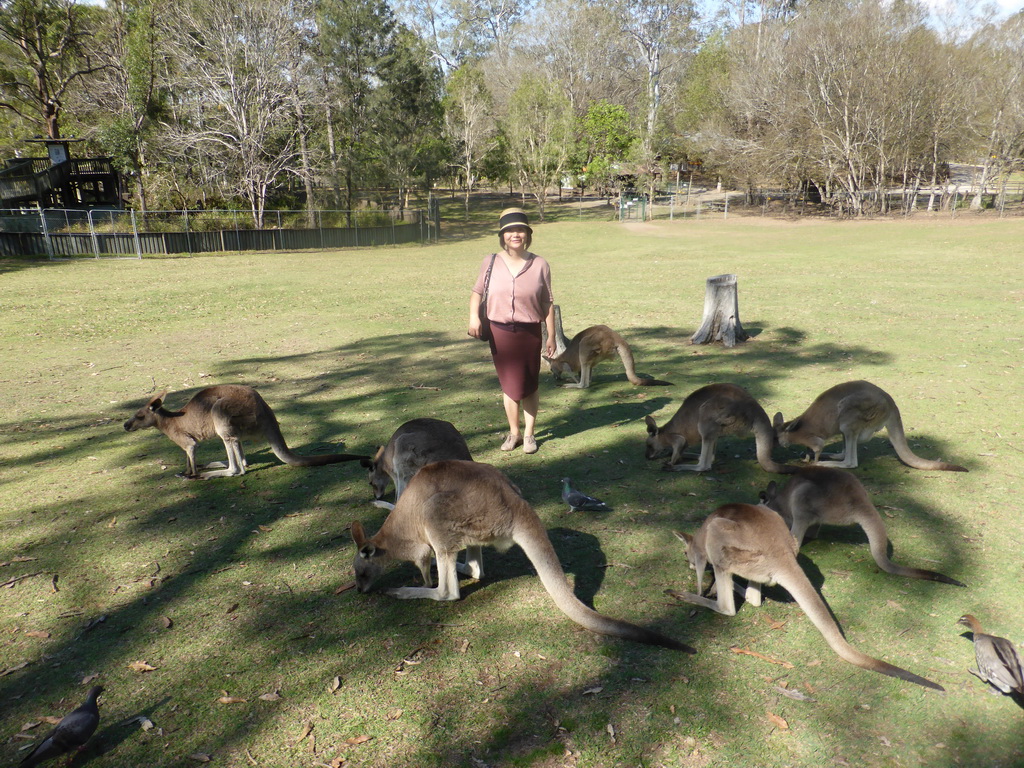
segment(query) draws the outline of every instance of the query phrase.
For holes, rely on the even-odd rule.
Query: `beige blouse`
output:
[[[549,265],[544,258],[527,252],[527,261],[517,276],[513,276],[500,256],[495,257],[488,288],[487,305],[487,316],[492,321],[509,324],[514,323],[532,323],[543,322],[553,304],[553,298]],[[473,291],[483,297],[485,276],[491,261],[491,254],[483,259]]]

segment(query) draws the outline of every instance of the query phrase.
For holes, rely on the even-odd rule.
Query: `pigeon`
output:
[[[609,508],[605,502],[585,494],[572,488],[570,479],[566,477],[561,480],[563,485],[562,498],[569,506],[571,511],[607,511]]]
[[[971,614],[965,614],[956,622],[967,627],[972,631],[978,670],[968,670],[980,679],[989,683],[1001,692],[1024,694],[1024,673],[1020,656],[1012,643],[1005,638],[986,634],[982,631],[981,623]]]
[[[96,686],[91,688],[84,703],[64,717],[45,737],[20,764],[20,768],[29,768],[50,759],[84,747],[97,728],[99,721],[99,713],[97,705],[97,698],[104,690],[102,686]]]

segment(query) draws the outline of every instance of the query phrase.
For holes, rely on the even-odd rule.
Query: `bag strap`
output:
[[[484,287],[484,292],[482,298],[482,302],[486,303],[489,287],[489,283],[496,256],[495,252],[492,257],[485,276]]]

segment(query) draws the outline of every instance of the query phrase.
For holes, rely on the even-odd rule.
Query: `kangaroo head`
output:
[[[156,426],[157,422],[156,412],[162,407],[163,399],[167,394],[166,390],[151,399],[148,403],[138,410],[131,418],[124,422],[123,426],[126,431],[134,431]]]
[[[653,459],[667,452],[671,448],[662,436],[653,418],[649,415],[644,417],[648,435],[645,446],[645,458],[649,460]]]
[[[384,468],[381,460],[384,450],[384,446],[378,446],[373,459],[367,458],[360,459],[360,465],[368,470],[368,479],[374,493],[374,498],[378,500],[384,497],[390,478]]]
[[[695,536],[677,531],[672,531],[675,536],[686,544],[687,559],[690,567],[699,573],[702,573],[706,565],[706,557],[704,553],[697,544]]]
[[[543,359],[548,363],[550,371],[557,377],[567,375],[571,376],[574,372],[572,365],[564,359],[564,353],[555,357],[549,357],[542,354]]]
[[[766,489],[759,494],[759,501],[760,505],[765,506],[778,512],[776,502],[778,495],[778,486],[775,481],[771,481]]]
[[[778,444],[782,447],[787,447],[793,444],[803,444],[801,440],[795,439],[795,433],[799,432],[801,425],[801,419],[798,418],[790,422],[785,422],[781,412],[777,412],[773,419],[773,426]]]
[[[387,553],[367,538],[360,523],[356,521],[351,524],[351,534],[356,546],[356,552],[353,564],[354,575],[357,589],[360,593],[368,592],[382,572],[387,560]]]

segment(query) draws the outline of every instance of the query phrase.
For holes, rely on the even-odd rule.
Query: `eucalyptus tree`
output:
[[[168,8],[161,16],[174,65],[173,76],[176,119],[169,127],[169,147],[181,167],[199,163],[218,170],[226,192],[242,197],[250,207],[255,224],[261,227],[268,197],[280,177],[296,162],[299,130],[295,119],[289,62],[301,56],[301,30],[295,23],[297,15],[290,3],[266,3],[258,0],[187,0]]]
[[[547,187],[560,182],[561,176],[566,167],[573,140],[573,117],[571,107],[559,84],[546,77],[531,74],[523,77],[509,99],[508,111],[501,128],[508,141],[509,159],[518,176],[521,186],[535,197],[538,207],[539,218],[544,221]]]
[[[447,82],[444,103],[444,115],[446,134],[453,144],[455,160],[464,180],[464,203],[465,215],[468,221],[470,197],[480,174],[483,159],[494,146],[497,139],[497,126],[493,111],[493,100],[482,69],[473,62],[467,62],[452,73]]]
[[[115,164],[131,181],[137,206],[143,213],[149,206],[148,185],[156,164],[150,160],[159,150],[151,151],[159,132],[159,121],[167,118],[167,88],[161,77],[165,56],[160,28],[157,24],[156,0],[109,0],[97,37],[98,49],[108,65],[90,78],[87,88],[79,89],[78,99],[98,133],[99,143]]]
[[[609,0],[617,15],[621,33],[632,43],[637,64],[644,75],[645,97],[643,102],[644,118],[635,155],[639,172],[652,184],[658,153],[659,131],[662,127],[663,90],[668,76],[678,76],[695,47],[697,38],[694,26],[697,17],[694,0]]]
[[[65,101],[70,91],[85,78],[106,66],[104,62],[98,61],[92,48],[92,39],[98,9],[89,7],[72,0],[0,0],[0,107],[14,113],[51,139],[61,138],[60,120]]]

